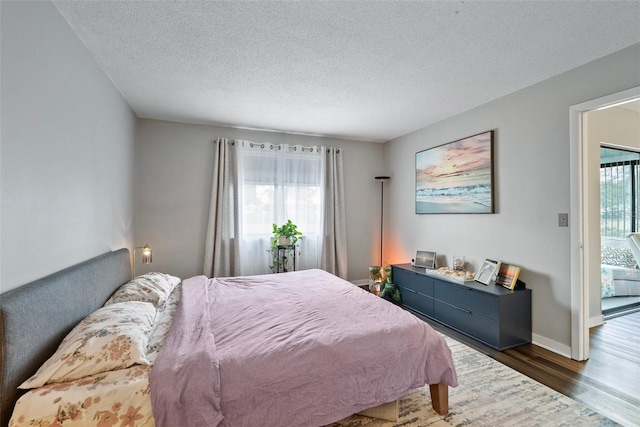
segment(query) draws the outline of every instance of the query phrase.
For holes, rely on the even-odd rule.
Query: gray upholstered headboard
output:
[[[21,393],[16,388],[37,370],[42,363],[52,355],[63,338],[76,324],[90,313],[101,307],[116,289],[131,278],[131,265],[129,249],[120,249],[96,257],[0,295],[0,426],[7,426],[15,403]]]

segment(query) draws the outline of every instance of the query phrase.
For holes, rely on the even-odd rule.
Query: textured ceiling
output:
[[[139,117],[326,136],[369,141],[386,141],[467,110],[626,47],[640,41],[640,1],[501,1],[347,2],[313,1],[309,2],[105,1],[53,1],[59,10]]]

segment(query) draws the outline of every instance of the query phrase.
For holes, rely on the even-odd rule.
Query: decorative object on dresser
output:
[[[512,290],[516,287],[521,269],[520,267],[511,264],[501,263],[498,273],[495,280],[496,284],[500,285],[508,289]]]
[[[487,285],[495,278],[499,270],[501,262],[497,260],[485,259],[485,260],[481,267],[478,271],[476,275],[474,280]]]
[[[492,282],[482,285],[474,281],[461,283],[450,280],[445,276],[439,277],[407,264],[392,265],[395,285],[399,287],[402,297],[402,306],[445,325],[501,351],[531,342],[532,337],[531,298],[531,290],[522,288],[511,291]]]
[[[447,267],[441,267],[436,270],[432,270],[426,269],[425,274],[430,276],[447,278],[445,280],[452,281],[458,283],[463,283],[474,280],[475,274],[471,271],[462,270],[462,271],[448,269]]]
[[[414,263],[415,267],[426,268],[431,270],[436,268],[436,252],[417,250],[416,257]]]
[[[494,213],[493,158],[493,130],[479,134],[418,152],[415,159],[416,169],[415,210],[417,214],[466,213]]]
[[[452,267],[451,269],[455,271],[465,271],[466,262],[465,261],[465,256],[455,255],[452,258]]]

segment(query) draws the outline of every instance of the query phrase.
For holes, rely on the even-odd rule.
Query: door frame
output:
[[[584,113],[601,108],[610,107],[640,97],[640,85],[633,88],[571,106],[570,113],[570,205],[571,217],[577,219],[571,222],[570,231],[571,245],[571,358],[580,361],[589,359],[589,279],[586,269],[588,261],[588,255],[593,248],[588,247],[588,241],[586,233],[593,221],[600,221],[600,218],[593,218],[589,216],[588,208],[593,201],[594,189],[590,189],[584,173],[587,165],[587,153],[590,148],[586,144],[586,137],[584,128],[585,120]]]

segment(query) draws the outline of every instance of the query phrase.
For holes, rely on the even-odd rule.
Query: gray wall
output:
[[[117,90],[89,54],[53,4],[49,2],[1,2],[1,144],[0,158],[1,176],[0,291],[4,292],[40,277],[112,249],[128,246],[133,235],[133,196],[136,118]]]
[[[522,90],[387,143],[384,154],[391,176],[389,209],[385,215],[387,229],[392,237],[386,240],[388,260],[394,262],[407,262],[418,249],[434,250],[444,255],[443,262],[450,263],[451,254],[464,255],[475,270],[485,258],[495,258],[523,267],[522,278],[533,291],[533,322],[534,342],[564,354],[570,354],[570,228],[558,228],[558,213],[570,212],[569,113],[570,106],[640,85],[640,43],[633,46]],[[415,152],[491,129],[495,130],[494,162],[497,214],[419,215],[414,214]]]
[[[367,278],[368,265],[379,262],[380,183],[373,178],[381,173],[384,167],[382,156],[383,145],[373,143],[348,141],[327,138],[245,130],[201,125],[185,124],[144,119],[139,122],[139,155],[137,181],[137,242],[149,244],[153,249],[153,264],[145,265],[137,264],[137,273],[152,270],[163,271],[183,278],[202,273],[203,257],[212,178],[213,140],[217,137],[222,137],[260,142],[334,146],[343,149],[347,224],[348,264],[349,280]]]

